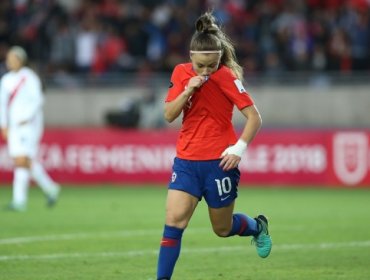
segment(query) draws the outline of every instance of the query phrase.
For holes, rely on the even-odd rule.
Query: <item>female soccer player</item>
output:
[[[272,244],[268,229],[268,221],[264,215],[253,218],[241,213],[233,213],[240,173],[237,167],[245,150],[257,133],[261,125],[261,117],[253,101],[242,85],[243,74],[241,66],[236,61],[234,48],[227,36],[222,32],[215,22],[215,18],[209,13],[204,13],[196,22],[196,31],[193,36],[190,45],[190,55],[191,63],[179,64],[174,68],[164,110],[164,117],[169,122],[173,122],[183,111],[183,119],[182,126],[177,143],[177,153],[173,167],[172,179],[169,185],[166,207],[165,225],[158,258],[157,279],[170,279],[173,273],[174,267],[179,256],[182,236],[199,201],[204,197],[208,206],[209,216],[214,231],[219,237],[240,236],[252,236],[259,256],[265,259],[270,253]],[[234,104],[248,120],[238,140],[232,125],[232,115]]]
[[[0,95],[0,122],[1,134],[7,142],[8,151],[10,156],[14,161],[13,196],[12,201],[7,209],[18,211],[26,210],[28,188],[31,177],[41,187],[47,198],[48,207],[54,205],[57,199],[59,193],[60,187],[50,178],[36,158],[43,129],[43,116],[42,111],[43,101],[43,97],[40,79],[35,72],[25,66],[27,59],[27,55],[23,48],[15,46],[8,51],[6,59],[6,65],[9,71],[1,78]]]

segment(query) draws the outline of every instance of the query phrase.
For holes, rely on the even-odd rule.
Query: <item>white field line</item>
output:
[[[97,239],[102,238],[125,237],[142,236],[147,236],[160,235],[162,231],[158,230],[133,230],[131,231],[125,231],[107,232],[83,233],[72,233],[68,234],[46,235],[34,236],[16,237],[10,238],[0,239],[0,245],[17,244],[31,243],[38,242],[50,241],[71,240],[75,240],[97,238]]]
[[[67,234],[47,235],[33,236],[17,237],[0,239],[0,245],[16,244],[20,244],[37,242],[52,241],[69,240],[92,239],[123,237],[150,236],[154,236],[156,235],[160,237],[162,232],[159,228],[156,230],[133,230],[119,231],[105,232],[83,233],[73,233]],[[188,230],[189,235],[193,233],[199,234],[201,232],[208,232],[212,229],[204,228],[198,228],[196,229]]]
[[[0,245],[22,244],[29,243],[51,241],[75,240],[88,239],[92,239],[122,237],[149,236],[160,236],[163,230],[159,229],[151,229],[149,230],[137,230],[115,231],[110,232],[78,233],[72,233],[51,235],[29,236],[18,237],[4,238],[0,238]],[[212,228],[190,228],[186,230],[186,234],[193,234],[208,233],[212,233]],[[306,228],[298,226],[294,227],[289,227],[289,229],[281,228],[280,231],[302,231]],[[274,228],[274,231],[279,230],[279,229]]]
[[[108,252],[86,253],[80,252],[37,255],[0,255],[0,262],[12,261],[43,260],[51,260],[75,258],[90,258],[94,257],[96,258],[119,257],[133,257],[147,255],[154,255],[158,254],[158,250],[151,250],[137,250],[117,252]],[[365,241],[350,242],[334,243],[305,244],[289,244],[273,245],[273,251],[283,251],[315,249],[327,250],[340,248],[361,247],[370,247],[370,240]],[[239,251],[243,251],[247,248],[244,246],[230,246],[228,247],[210,247],[206,248],[182,249],[182,254],[206,254],[220,252]]]

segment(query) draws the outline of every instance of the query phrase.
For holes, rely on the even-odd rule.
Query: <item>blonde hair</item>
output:
[[[216,23],[216,19],[214,17],[210,12],[206,12],[198,18],[195,24],[196,30],[192,37],[190,44],[190,49],[192,52],[217,51],[221,51],[221,64],[222,64],[230,68],[239,80],[243,80],[243,71],[242,67],[238,64],[235,53],[235,49],[231,41],[223,31],[219,27]]]
[[[26,51],[21,47],[19,46],[12,46],[9,50],[9,52],[11,52],[15,54],[19,59],[21,61],[22,65],[25,65],[27,63],[27,59],[28,59]]]

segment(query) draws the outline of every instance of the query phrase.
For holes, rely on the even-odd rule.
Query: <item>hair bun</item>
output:
[[[219,29],[216,23],[214,22],[216,21],[214,17],[209,13],[204,13],[206,14],[201,15],[196,22],[195,27],[196,25],[196,30],[199,32],[205,32],[216,33]]]

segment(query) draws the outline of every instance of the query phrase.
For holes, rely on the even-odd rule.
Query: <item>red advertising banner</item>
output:
[[[135,131],[105,128],[89,129],[48,129],[45,133],[39,155],[40,160],[54,179],[61,183],[81,183],[88,184],[111,183],[155,183],[166,184],[171,176],[171,169],[175,152],[175,147],[177,132],[171,130]],[[262,130],[249,147],[239,167],[242,173],[241,184],[246,185],[266,184],[271,185],[309,185],[370,187],[370,131],[298,130]],[[0,142],[0,184],[11,184],[12,172],[12,162],[7,153],[5,142]]]

